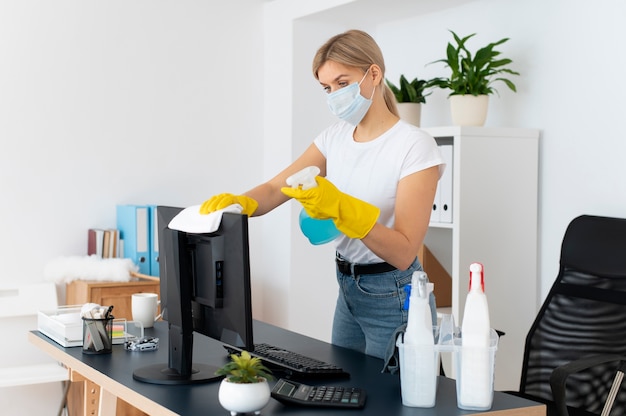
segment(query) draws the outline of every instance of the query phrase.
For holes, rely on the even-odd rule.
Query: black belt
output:
[[[339,271],[344,274],[353,275],[351,274],[358,275],[376,274],[388,272],[396,269],[395,267],[385,262],[381,263],[365,264],[358,264],[352,263],[336,258],[336,263]]]

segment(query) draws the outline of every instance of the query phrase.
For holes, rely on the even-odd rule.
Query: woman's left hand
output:
[[[336,227],[348,237],[361,239],[366,236],[375,224],[380,214],[380,208],[340,191],[337,187],[325,178],[317,176],[316,181],[319,186],[305,190],[297,188],[284,187],[280,190],[286,195],[299,201],[303,206],[308,215],[317,219],[332,219]]]

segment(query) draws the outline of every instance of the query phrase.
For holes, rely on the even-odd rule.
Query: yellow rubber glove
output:
[[[207,214],[227,207],[234,204],[238,204],[242,206],[242,213],[251,217],[258,207],[258,201],[244,195],[235,195],[228,193],[223,193],[214,196],[204,202],[199,209],[200,214]]]
[[[318,219],[332,219],[337,229],[349,237],[361,239],[367,235],[374,226],[380,214],[380,208],[342,192],[324,177],[316,176],[318,186],[307,190],[297,188],[285,187],[280,189],[284,194],[297,200],[301,203],[309,216]]]

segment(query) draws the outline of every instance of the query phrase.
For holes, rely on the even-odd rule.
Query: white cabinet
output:
[[[538,130],[530,129],[478,127],[440,127],[424,128],[441,144],[453,144],[453,161],[447,169],[452,169],[452,223],[431,222],[425,243],[452,276],[452,311],[456,323],[460,325],[469,281],[469,265],[473,262],[483,262],[485,273],[485,285],[488,298],[492,327],[506,333],[500,340],[496,362],[496,389],[518,389],[522,364],[525,336],[537,312],[538,298],[538,246]]]

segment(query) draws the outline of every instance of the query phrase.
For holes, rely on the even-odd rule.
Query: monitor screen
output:
[[[136,380],[159,384],[182,384],[206,382],[219,377],[214,374],[219,366],[193,362],[193,331],[241,349],[253,350],[251,294],[247,215],[224,213],[218,231],[207,234],[191,234],[170,229],[167,224],[183,209],[158,205],[157,212],[159,251],[161,306],[164,320],[168,321],[168,362],[136,369],[132,375]]]

